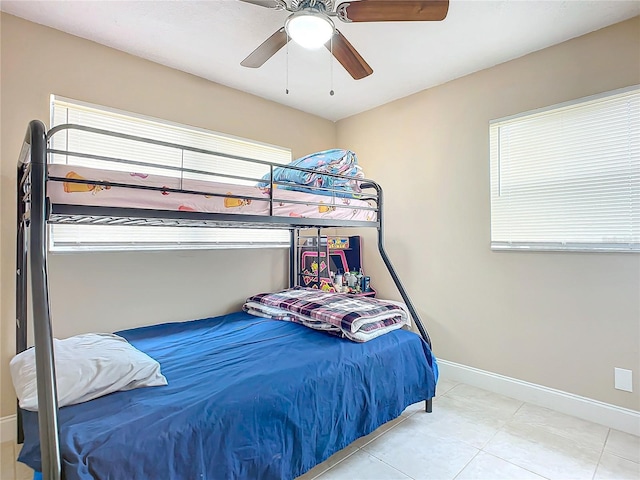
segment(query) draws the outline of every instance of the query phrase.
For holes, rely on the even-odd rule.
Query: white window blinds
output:
[[[493,249],[640,251],[640,90],[638,86],[491,122],[490,127],[491,213],[491,244]]]
[[[289,232],[284,230],[224,228],[170,227],[139,227],[88,225],[51,225],[51,250],[95,250],[247,247],[258,246],[280,246],[289,244]],[[291,162],[291,150],[191,127],[149,118],[58,97],[52,95],[51,114],[51,126],[72,123],[219,152],[225,154],[285,164]],[[198,153],[73,130],[67,130],[54,135],[50,148],[153,164],[153,166],[135,166],[136,172],[169,176],[180,176],[180,172],[162,167],[180,167],[220,174],[234,175],[259,179],[270,170],[268,166],[229,158]],[[49,161],[110,170],[131,170],[128,164],[52,153]],[[255,181],[183,172],[183,178],[214,180],[227,183],[253,185]]]

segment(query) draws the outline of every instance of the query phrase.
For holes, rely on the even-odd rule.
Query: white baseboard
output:
[[[444,360],[438,359],[441,378],[463,383],[550,409],[635,435],[640,437],[640,412],[539,385]]]
[[[16,441],[17,435],[17,417],[16,414],[4,417],[0,417],[0,442]]]

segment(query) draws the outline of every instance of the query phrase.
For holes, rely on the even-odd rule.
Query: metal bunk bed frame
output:
[[[33,119],[28,126],[17,164],[17,234],[16,257],[16,353],[27,349],[28,287],[28,260],[31,277],[34,335],[39,413],[38,419],[43,480],[58,480],[62,478],[61,455],[58,432],[58,412],[52,330],[49,306],[47,264],[47,223],[144,225],[199,226],[269,228],[282,228],[290,230],[289,286],[297,285],[299,276],[297,245],[300,229],[317,229],[318,259],[320,256],[321,228],[361,227],[377,227],[378,250],[422,337],[431,348],[431,340],[384,247],[383,194],[381,187],[373,180],[359,179],[362,189],[374,189],[376,194],[366,198],[375,200],[377,208],[349,207],[374,210],[377,214],[377,221],[362,221],[273,216],[274,186],[280,182],[273,181],[273,169],[283,165],[181,145],[78,125],[60,125],[48,131],[42,122]],[[47,154],[58,154],[126,163],[141,166],[159,166],[154,164],[59,150],[48,148],[48,142],[55,133],[69,129],[81,130],[100,135],[106,135],[118,138],[267,165],[271,173],[268,216],[236,214],[209,213],[53,204],[47,198],[47,180],[70,181],[47,176]],[[180,168],[161,166],[164,168],[259,182],[264,180]],[[146,187],[84,180],[78,183],[162,190],[167,188]],[[23,443],[22,417],[18,406],[18,442]],[[432,398],[425,401],[426,412],[432,412]],[[305,168],[286,166],[299,171],[315,173]],[[339,178],[352,178],[339,175],[322,173],[328,176]],[[336,191],[329,188],[317,188],[317,190]],[[208,192],[185,192],[214,195]],[[286,203],[297,203],[288,199]]]

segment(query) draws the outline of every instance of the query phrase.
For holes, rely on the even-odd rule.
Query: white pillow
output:
[[[53,339],[57,385],[57,392],[59,407],[80,403],[120,390],[130,390],[141,387],[167,385],[166,378],[161,374],[159,363],[135,348],[123,338],[116,335],[103,333],[92,333],[71,337],[63,340]],[[27,410],[38,411],[38,406],[35,359],[35,349],[31,348],[13,357],[10,363],[10,369],[13,382],[19,401],[20,407]]]

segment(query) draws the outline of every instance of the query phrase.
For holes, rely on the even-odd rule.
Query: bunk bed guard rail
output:
[[[379,252],[423,339],[431,347],[430,337],[391,262],[384,246],[383,197],[382,188],[373,180],[358,178],[361,189],[376,192],[362,196],[374,203],[375,207],[360,206],[359,209],[372,210],[377,216],[374,221],[334,220],[275,216],[273,210],[274,190],[280,182],[274,179],[274,169],[282,165],[150,139],[78,125],[60,125],[47,132],[43,122],[35,120],[29,123],[18,161],[17,172],[16,318],[16,350],[18,354],[27,349],[27,265],[30,258],[34,335],[39,413],[38,418],[43,479],[48,480],[60,480],[62,473],[58,429],[58,412],[52,330],[49,306],[47,267],[47,223],[72,223],[79,217],[78,223],[122,224],[139,225],[160,225],[283,228],[290,230],[290,285],[294,285],[298,278],[297,243],[300,229],[317,228],[318,238],[322,228],[361,227],[377,227]],[[47,180],[58,180],[47,176],[47,154],[59,154],[71,157],[90,158],[141,166],[158,167],[154,164],[48,148],[48,141],[56,132],[73,129],[172,148],[264,164],[270,170],[269,215],[211,214],[193,212],[155,211],[150,210],[66,205],[51,205],[47,197]],[[181,168],[161,166],[165,169],[261,182],[266,180]],[[23,442],[21,413],[18,407],[18,441]],[[323,176],[354,180],[352,177],[322,172]],[[294,170],[311,173],[319,172],[295,166],[285,166]],[[335,195],[333,188],[313,187],[326,192]],[[97,185],[103,183],[87,180],[82,183]],[[431,400],[427,400],[426,410],[431,412]],[[211,194],[208,192],[189,192],[199,194]],[[133,188],[138,186],[122,185]]]

